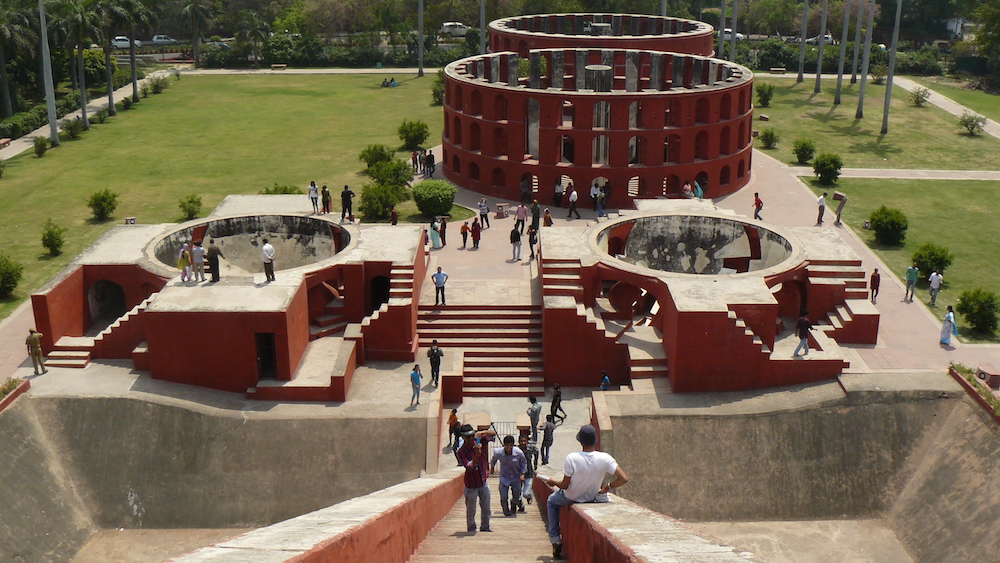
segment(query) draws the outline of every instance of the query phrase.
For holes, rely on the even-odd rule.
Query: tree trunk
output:
[[[852,73],[850,83],[854,85],[857,81],[858,63],[861,40],[861,32],[863,20],[863,16],[865,12],[864,5],[866,0],[858,0],[859,5],[858,10],[853,51],[852,68]]]
[[[84,46],[82,40],[78,46],[78,65],[79,78],[78,82],[80,91],[81,117],[83,122],[84,129],[89,131],[90,125],[87,113],[87,99],[86,82],[84,56]]]
[[[3,116],[6,117],[13,115],[13,111],[8,74],[6,70],[6,63],[5,54],[2,42],[0,42],[0,89],[2,92]]]
[[[114,79],[113,81],[114,70],[117,66],[117,59],[112,66],[111,49],[111,30],[107,29],[105,35],[105,50],[104,48],[105,58],[107,87],[108,101],[108,115],[112,116],[116,115],[117,111],[115,107],[114,96]]]
[[[804,81],[804,65],[806,41],[807,37],[808,13],[809,12],[808,5],[808,0],[804,0],[803,16],[801,28],[800,47],[798,66],[798,73],[796,82],[800,83]]]
[[[139,102],[139,92],[137,82],[137,63],[135,43],[136,30],[134,26],[131,27],[129,36],[130,44],[130,65],[133,94],[133,102]]]
[[[836,91],[834,101],[834,105],[841,105],[841,97],[844,69],[846,53],[846,48],[850,19],[850,14],[851,2],[848,0],[843,3],[844,12],[843,27],[840,41],[841,43],[839,51],[838,72]]]
[[[195,32],[193,40],[193,47],[194,65],[196,69],[200,68],[199,43],[200,45],[200,30],[195,27]]]
[[[45,94],[47,114],[50,128],[50,137],[52,148],[60,145],[59,137],[57,112],[55,104],[55,98],[51,62],[51,55],[48,41],[46,17],[44,6],[44,0],[38,0],[39,8],[39,29],[40,56],[42,63],[42,72],[43,90]]]
[[[825,43],[826,27],[828,11],[829,0],[823,0],[823,6],[821,14],[821,25],[818,37],[818,57],[814,93],[821,93],[821,81],[824,52]]]
[[[76,58],[73,47],[66,47],[71,86],[71,90],[78,90],[78,72],[76,66]]]
[[[874,18],[875,4],[875,0],[871,0],[868,13],[862,67],[860,76],[859,99],[855,117],[859,119],[863,118],[864,112],[864,102],[867,79],[869,71],[870,55]]]

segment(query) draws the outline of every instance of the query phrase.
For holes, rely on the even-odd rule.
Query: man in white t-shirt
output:
[[[576,437],[582,446],[582,452],[572,452],[566,457],[562,481],[549,477],[546,483],[559,489],[549,497],[547,505],[548,513],[548,532],[553,548],[553,558],[562,558],[562,544],[560,520],[560,508],[576,503],[601,502],[608,502],[607,493],[612,489],[619,488],[628,482],[628,477],[611,455],[596,450],[597,435],[595,427],[589,424],[582,427]],[[604,480],[609,473],[616,477],[611,483],[605,485]]]
[[[943,277],[940,269],[932,273],[928,279],[929,290],[931,298],[930,306],[936,306],[936,300],[943,283]]]
[[[269,282],[275,281],[274,271],[273,266],[275,251],[273,247],[265,237],[262,241],[262,261],[263,261],[266,279]]]

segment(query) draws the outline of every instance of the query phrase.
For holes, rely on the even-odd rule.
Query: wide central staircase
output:
[[[420,348],[429,348],[435,338],[442,348],[463,352],[463,396],[517,396],[544,395],[544,385],[542,351],[542,311],[540,305],[478,305],[419,306],[417,329]]]

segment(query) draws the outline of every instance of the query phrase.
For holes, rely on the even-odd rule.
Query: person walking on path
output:
[[[532,429],[532,435],[531,440],[537,442],[538,438],[538,429],[540,422],[542,406],[537,402],[537,398],[534,396],[529,396],[528,399],[530,405],[526,412],[529,417]]]
[[[191,252],[193,267],[192,280],[205,282],[204,262],[205,260],[205,250],[202,245],[202,241],[197,241]]]
[[[178,255],[177,268],[181,270],[181,281],[186,282],[190,276],[191,256],[188,243],[184,243]]]
[[[524,478],[527,468],[527,460],[522,450],[514,445],[515,441],[513,436],[509,435],[503,438],[503,446],[495,449],[490,465],[490,474],[495,473],[496,465],[500,465],[499,486],[500,502],[505,517],[515,516],[520,500]]]
[[[345,185],[341,194],[342,206],[342,221],[346,218],[353,218],[353,198],[355,197],[355,193],[349,189],[349,185]]]
[[[459,443],[460,434],[459,430],[461,426],[457,413],[457,409],[452,409],[448,419],[449,431],[449,443],[448,447],[455,451],[457,451]]]
[[[532,219],[530,226],[537,232],[540,228],[541,214],[541,209],[539,204],[537,200],[534,200],[530,211]]]
[[[550,457],[550,450],[554,442],[554,432],[555,426],[554,422],[555,418],[552,414],[546,415],[546,422],[538,428],[542,431],[542,439],[540,452],[542,460],[542,465],[548,465]]]
[[[447,273],[443,272],[442,267],[438,267],[436,273],[432,274],[432,279],[435,285],[435,306],[437,306],[440,298],[440,305],[447,305],[445,293],[445,285],[449,277]]]
[[[274,258],[275,252],[273,247],[265,237],[262,241],[262,259],[267,282],[271,282],[275,281],[274,268]]]
[[[332,208],[332,195],[328,187],[325,185],[323,185],[321,191],[322,213],[327,214],[331,212]]]
[[[206,255],[211,272],[211,282],[216,283],[220,281],[220,267],[219,258],[225,258],[222,252],[215,244],[214,239],[210,239]]]
[[[877,296],[879,292],[880,284],[880,275],[878,269],[876,267],[871,275],[869,282],[870,296],[872,304],[876,304]]]
[[[520,435],[518,443],[518,447],[524,452],[527,462],[527,468],[524,477],[524,481],[527,486],[524,486],[522,490],[523,501],[519,502],[518,511],[525,512],[525,502],[530,505],[532,501],[532,488],[531,483],[538,465],[538,449],[533,442],[529,442],[527,435]]]
[[[470,229],[468,221],[465,221],[460,229],[461,234],[463,242],[461,248],[466,248],[468,240],[469,233],[471,229]]]
[[[561,508],[575,503],[608,502],[607,493],[626,484],[629,478],[611,455],[596,450],[597,434],[595,428],[590,424],[582,426],[576,437],[583,451],[570,453],[565,459],[562,481],[550,477],[545,481],[548,485],[559,489],[549,497],[547,502],[548,522],[548,534],[553,547],[553,558],[561,558],[563,545],[561,536],[560,515]],[[607,474],[613,474],[615,479],[608,484],[604,484]]]
[[[826,205],[826,200],[827,192],[823,192],[821,196],[817,199],[818,211],[817,224],[822,225],[823,223]]]
[[[759,193],[755,192],[754,195],[754,219],[758,220],[762,220],[760,213],[763,207],[763,203],[760,197],[759,198]]]
[[[421,370],[419,364],[415,364],[410,376],[412,392],[410,406],[420,405],[419,396],[420,398],[420,389],[422,378]]]
[[[528,208],[521,202],[516,209],[514,214],[515,220],[514,228],[518,230],[520,234],[523,234],[524,232],[526,220],[529,214]]]
[[[538,243],[538,234],[537,230],[533,227],[529,227],[528,232],[528,241],[530,253],[530,257],[529,261],[536,258],[535,248]]]
[[[936,306],[936,300],[943,283],[943,277],[940,269],[931,274],[928,279],[929,291],[931,298],[930,306]]]
[[[521,250],[521,235],[516,226],[516,224],[510,234],[510,240],[512,247],[512,262],[520,260]]]
[[[439,249],[443,247],[443,246],[440,234],[440,225],[436,218],[431,223],[429,230],[429,238],[434,249]]]
[[[313,209],[313,213],[319,213],[319,189],[317,186],[315,181],[311,181],[308,187],[308,196],[311,202]]]
[[[916,262],[914,261],[911,267],[906,270],[905,275],[906,290],[905,291],[904,300],[913,301],[914,293],[916,284],[919,277],[919,269]]]
[[[555,207],[561,207],[562,200],[566,189],[562,182],[562,176],[557,179],[554,190],[554,197],[553,199]]]
[[[600,386],[602,391],[609,391],[611,383],[609,376],[605,370],[601,370],[602,379]]]
[[[432,342],[432,346],[428,349],[427,355],[431,366],[431,377],[432,383],[436,388],[439,384],[439,380],[441,363],[444,352],[438,345],[438,340],[434,339]]]
[[[560,384],[556,383],[554,386],[552,400],[550,408],[550,412],[553,417],[553,422],[556,417],[561,421],[565,420],[567,413],[561,406],[562,398],[562,393]],[[562,416],[557,415],[561,411]]]
[[[474,219],[471,227],[470,232],[472,238],[473,244],[473,248],[478,250],[481,237],[481,233],[482,229],[478,219]]]
[[[567,218],[571,218],[575,214],[577,219],[580,219],[581,217],[577,209],[577,203],[579,196],[577,191],[571,182],[568,188],[570,192],[569,195],[569,207],[568,211]]]
[[[441,242],[442,247],[446,245],[446,237],[447,225],[448,221],[446,216],[441,216],[439,222],[439,231]]]
[[[39,375],[47,373],[47,369],[44,364],[44,360],[40,340],[44,334],[37,331],[33,328],[29,328],[29,333],[26,338],[25,343],[27,348],[28,354],[31,359],[35,375]]]
[[[490,228],[489,215],[490,210],[486,198],[481,198],[478,204],[479,212],[479,217],[481,225],[480,224],[481,228],[486,229]]]
[[[466,507],[467,531],[473,534],[476,530],[475,512],[477,500],[479,504],[481,513],[481,524],[480,531],[490,532],[490,493],[487,483],[489,465],[487,448],[495,432],[487,430],[478,432],[468,423],[459,428],[463,438],[463,442],[457,453],[459,464],[465,469],[464,482],[464,494]]]
[[[797,321],[796,330],[800,341],[793,354],[793,358],[799,356],[799,350],[804,349],[804,355],[809,355],[808,338],[813,326],[811,322],[808,318],[809,312],[804,310]]]
[[[398,224],[399,215],[394,205],[393,205],[390,212],[390,224],[394,226]]]
[[[942,326],[940,336],[940,343],[947,346],[950,346],[951,338],[953,335],[957,337],[958,333],[953,306],[949,305]]]

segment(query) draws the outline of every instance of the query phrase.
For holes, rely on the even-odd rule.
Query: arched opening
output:
[[[460,118],[456,116],[453,121],[453,144],[460,146],[462,145],[462,131]]]
[[[742,178],[745,176],[746,172],[746,164],[744,160],[740,160],[738,164],[738,168],[737,175],[738,178]]]
[[[507,139],[506,130],[502,127],[498,127],[494,129],[493,136],[493,156],[507,156],[508,149],[507,148]]]
[[[730,166],[726,165],[721,169],[720,174],[720,185],[724,186],[729,184],[730,182],[731,171]]]
[[[482,93],[478,90],[473,90],[470,96],[470,103],[469,114],[475,115],[482,116]]]
[[[503,121],[508,119],[508,107],[506,98],[502,95],[497,95],[494,99],[494,119],[497,121]]]
[[[540,108],[539,100],[530,97],[526,102],[525,111],[525,140],[526,154],[529,159],[537,160],[539,153]]]
[[[698,98],[696,105],[696,122],[701,123],[710,123],[710,104],[708,98]]]
[[[525,173],[521,176],[519,185],[520,189],[520,197],[522,202],[526,203],[530,201],[535,193],[538,191],[538,177],[530,173]]]
[[[670,102],[669,117],[670,117],[669,124],[671,126],[680,126],[683,124],[682,107],[681,102],[676,100]]]
[[[642,111],[641,102],[635,101],[629,105],[629,127],[634,129],[643,127],[642,122]]]
[[[479,124],[475,122],[470,124],[468,145],[467,148],[470,151],[481,151],[481,130]]]
[[[790,280],[781,283],[771,288],[771,292],[778,304],[778,308],[777,317],[784,318],[791,320],[788,324],[790,328],[794,327],[794,321],[807,307],[807,286],[801,282]]]
[[[99,280],[90,286],[87,294],[91,320],[91,330],[101,331],[128,311],[124,290],[121,286],[108,280]]]
[[[732,99],[731,95],[727,93],[722,96],[721,100],[720,113],[721,119],[726,120],[732,119]]]
[[[695,176],[695,181],[702,190],[706,198],[711,197],[708,195],[709,187],[709,178],[707,172],[701,171]]]
[[[603,129],[610,128],[610,117],[611,107],[610,102],[604,101],[599,101],[594,104],[593,123],[593,129]]]
[[[475,181],[479,181],[480,177],[480,170],[478,166],[475,162],[470,162],[468,168],[468,175],[469,179]]]
[[[627,192],[630,197],[634,198],[645,194],[645,180],[639,176],[634,176],[629,179],[627,186]]]
[[[629,166],[646,164],[646,142],[644,138],[640,136],[634,136],[629,141]]]
[[[569,135],[562,135],[560,138],[560,163],[567,163],[571,164],[575,162],[575,147],[573,138]]]
[[[463,101],[464,103],[462,90],[459,86],[455,85],[453,90],[452,105],[452,109],[459,112],[464,112]]]
[[[370,307],[368,309],[367,314],[370,315],[384,304],[388,302],[390,297],[390,281],[388,277],[382,276],[375,276],[369,283],[371,299]]]
[[[522,40],[518,44],[518,50],[517,50],[519,57],[524,58],[528,58],[529,54],[527,42]]]
[[[505,187],[506,183],[505,175],[504,171],[500,168],[494,168],[492,172],[492,185],[495,187]]]
[[[738,109],[740,116],[748,111],[746,97],[746,93],[745,88],[744,90],[740,90],[738,99],[739,105],[738,104],[739,110]]]
[[[443,137],[450,140],[450,120],[446,114],[444,118]]]
[[[595,137],[592,144],[593,155],[592,164],[596,166],[605,165],[609,164],[609,150],[610,146],[609,137],[605,135],[600,135]]]
[[[708,133],[705,131],[701,131],[696,135],[695,142],[695,159],[709,159],[709,142]]]
[[[455,154],[452,159],[452,171],[457,174],[461,174],[461,167],[459,157]]]
[[[719,154],[731,154],[731,130],[729,126],[725,126],[721,131],[720,135],[719,148]]]
[[[562,105],[562,126],[572,128],[574,123],[575,117],[575,108],[574,104],[570,101],[564,101]]]

